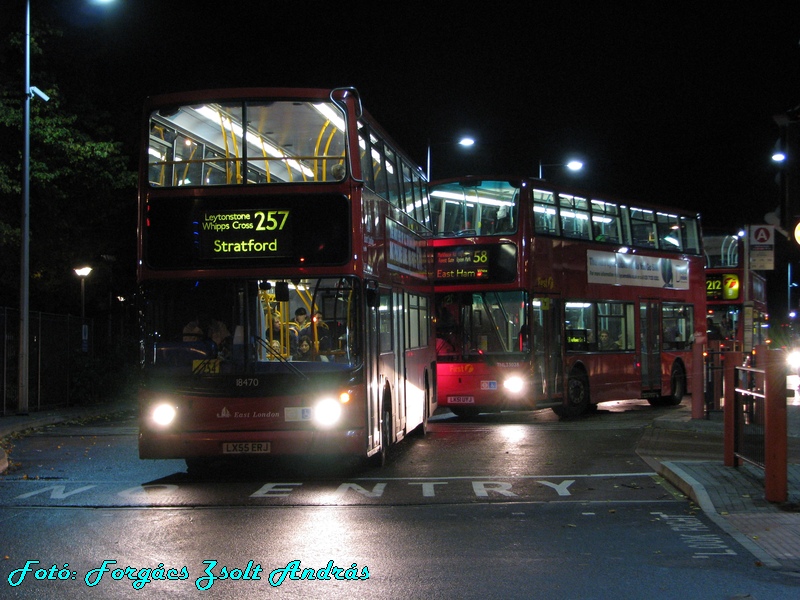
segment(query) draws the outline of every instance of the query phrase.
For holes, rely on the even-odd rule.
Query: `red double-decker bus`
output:
[[[703,239],[706,261],[707,332],[709,343],[722,349],[750,352],[758,345],[767,343],[769,337],[766,280],[763,274],[750,267],[746,231],[736,235],[704,232]]]
[[[551,407],[561,416],[577,416],[599,402],[644,397],[652,404],[679,404],[695,377],[702,382],[702,360],[693,356],[705,339],[705,285],[699,216],[686,211],[619,201],[574,190],[558,188],[535,178],[469,178],[432,183],[430,191],[436,235],[434,239],[434,276],[436,291],[438,402],[460,416],[510,409]]]
[[[334,89],[249,89],[215,90],[166,95],[148,99],[145,107],[139,193],[138,269],[141,303],[141,365],[139,454],[143,458],[185,458],[190,470],[220,458],[297,454],[345,454],[384,460],[387,448],[413,430],[423,431],[435,405],[435,352],[432,322],[433,291],[426,251],[431,232],[425,177],[362,107],[358,93],[352,88]]]

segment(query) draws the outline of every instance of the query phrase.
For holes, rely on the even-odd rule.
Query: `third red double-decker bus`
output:
[[[767,289],[765,277],[756,270],[750,268],[746,232],[742,230],[741,234],[733,235],[704,232],[703,239],[706,259],[707,329],[709,343],[717,342],[722,349],[750,352],[755,346],[765,343],[768,337]]]
[[[468,178],[438,182],[430,188],[435,230],[433,262],[436,291],[438,403],[463,416],[506,409],[551,407],[561,416],[576,416],[601,401],[646,397],[652,404],[679,404],[695,376],[702,379],[702,363],[693,357],[695,346],[705,340],[705,285],[699,214],[674,209],[619,201],[574,190],[561,189],[535,178]]]

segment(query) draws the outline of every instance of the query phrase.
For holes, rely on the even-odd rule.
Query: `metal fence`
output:
[[[67,315],[57,315],[31,311],[29,317],[29,387],[28,410],[35,411],[68,405],[70,401],[70,395],[72,367],[77,356],[93,356],[93,324],[91,320]],[[2,364],[2,416],[15,413],[18,407],[19,343],[20,318],[18,310],[0,307],[0,329],[3,333],[3,343],[0,347],[0,357]],[[84,339],[84,323],[86,327],[86,343]]]
[[[764,470],[765,499],[770,502],[785,502],[788,496],[788,446],[786,401],[787,395],[786,381],[787,373],[784,352],[768,349],[766,345],[760,345],[742,363],[743,353],[731,352],[726,358],[725,383],[726,381],[724,460],[726,466],[737,467],[743,462],[748,462]]]
[[[765,420],[764,416],[766,392],[765,370],[746,367],[737,367],[734,400],[734,408],[736,416],[735,429],[736,456],[761,468],[765,468]]]

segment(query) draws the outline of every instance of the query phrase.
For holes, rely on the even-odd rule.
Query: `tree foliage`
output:
[[[52,28],[34,25],[31,46],[36,68],[31,82],[50,96],[49,103],[35,97],[31,101],[30,136],[30,235],[31,309],[57,313],[76,312],[80,291],[72,268],[87,263],[97,269],[86,286],[87,315],[91,317],[93,308],[103,308],[107,298],[132,287],[135,259],[135,173],[131,156],[126,155],[122,143],[115,139],[110,113],[95,105],[92,81],[74,82],[75,73],[61,73],[70,60],[56,51],[59,32]],[[0,49],[0,139],[5,140],[0,146],[0,305],[17,307],[19,298],[23,140],[23,51],[21,33],[6,36]],[[58,86],[59,77],[67,84]],[[57,67],[60,76],[53,75]]]

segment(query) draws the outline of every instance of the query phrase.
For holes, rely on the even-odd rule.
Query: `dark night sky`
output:
[[[713,2],[544,2],[476,4],[464,2],[357,2],[122,0],[101,15],[80,6],[87,0],[32,0],[34,22],[40,10],[55,17],[66,33],[59,52],[80,66],[58,76],[89,78],[103,83],[109,101],[120,106],[119,136],[134,139],[136,122],[145,96],[163,92],[216,87],[357,87],[368,110],[417,162],[424,165],[427,140],[432,140],[433,177],[489,172],[536,175],[539,161],[557,164],[576,154],[585,161],[585,170],[575,178],[556,168],[546,169],[546,177],[608,195],[700,210],[707,226],[729,226],[758,221],[778,204],[779,193],[770,156],[780,133],[772,117],[800,104],[800,2],[752,3]],[[468,132],[479,142],[468,154],[450,142]]]

